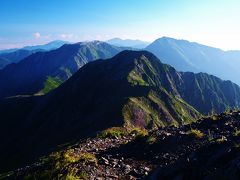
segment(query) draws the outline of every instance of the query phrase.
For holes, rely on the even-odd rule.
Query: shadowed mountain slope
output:
[[[8,65],[9,64],[13,63],[17,63],[28,56],[34,53],[43,51],[45,51],[40,49],[38,50],[27,50],[22,49],[9,53],[0,54],[0,69],[2,69]]]
[[[20,62],[16,64],[12,64],[0,71],[0,98],[19,95],[33,94],[40,93],[40,94],[49,92],[50,90],[55,88],[64,81],[70,77],[81,67],[85,64],[91,61],[101,58],[109,58],[115,55],[125,49],[109,45],[109,44],[97,41],[92,42],[72,44],[67,44],[58,49],[47,52],[39,52],[29,56]]]

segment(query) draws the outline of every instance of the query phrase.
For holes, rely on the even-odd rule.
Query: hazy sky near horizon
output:
[[[33,0],[0,0],[0,49],[19,47],[29,45],[42,44],[53,40],[60,39],[73,42],[89,40],[106,40],[116,37],[132,39],[138,39],[146,41],[152,41],[163,36],[167,36],[180,39],[184,39],[224,49],[225,50],[236,49],[240,50],[240,0],[118,0],[41,0],[37,1]]]

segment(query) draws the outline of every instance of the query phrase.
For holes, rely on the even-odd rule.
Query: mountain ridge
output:
[[[145,49],[155,54],[158,58],[161,58],[163,62],[169,64],[175,68],[180,71],[189,71],[197,73],[199,72],[203,72],[217,76],[225,80],[230,80],[238,84],[240,84],[238,77],[239,72],[236,67],[240,64],[240,51],[224,51],[220,49],[204,45],[194,42],[190,42],[186,40],[180,40],[172,38],[167,37],[163,37],[156,40],[147,47]]]
[[[0,50],[0,54],[5,53],[11,53],[18,50],[36,50],[40,49],[45,50],[51,50],[56,49],[60,47],[65,44],[67,44],[70,42],[59,40],[53,40],[55,41],[51,41],[45,44],[41,45],[26,46],[19,48],[8,49],[4,49]]]
[[[9,64],[13,63],[17,63],[19,62],[25,58],[37,52],[40,52],[53,50],[58,48],[65,44],[69,43],[65,41],[61,41],[57,40],[59,41],[53,41],[43,45],[30,46],[26,46],[22,48],[17,49],[1,50],[0,53],[0,69],[6,68],[5,67]]]
[[[64,81],[67,79],[81,67],[90,61],[95,60],[99,58],[106,58],[111,57],[121,51],[126,49],[113,46],[103,42],[97,41],[92,42],[87,42],[72,44],[67,44],[55,50],[50,51],[46,52],[38,52],[27,57],[20,62],[16,64],[11,64],[6,67],[2,70],[0,70],[0,84],[3,86],[0,90],[0,98],[11,96],[20,95],[29,95],[37,93],[41,93],[45,89],[50,89],[45,85],[54,84],[59,85],[59,82]]]

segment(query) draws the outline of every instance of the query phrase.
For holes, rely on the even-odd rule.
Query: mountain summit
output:
[[[220,49],[207,46],[197,43],[184,40],[179,40],[172,38],[167,37],[163,37],[156,40],[145,48],[148,52],[149,51],[153,53],[165,63],[169,64],[175,68],[180,71],[188,71],[197,73],[200,72],[208,73],[219,77],[226,80],[230,80],[240,85],[239,76],[240,76],[238,68],[240,65],[240,51],[224,51]]]

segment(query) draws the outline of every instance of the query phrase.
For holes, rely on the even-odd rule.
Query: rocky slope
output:
[[[26,167],[2,175],[1,177],[18,179],[27,178],[63,179],[71,178],[94,179],[174,179],[239,179],[240,131],[240,112],[235,111],[204,118],[190,125],[184,125],[177,128],[172,126],[148,132],[145,130],[137,128],[129,130],[121,128],[111,128],[99,133],[97,137],[78,142],[74,145],[63,148],[63,147],[47,156],[43,157],[37,162]]]

